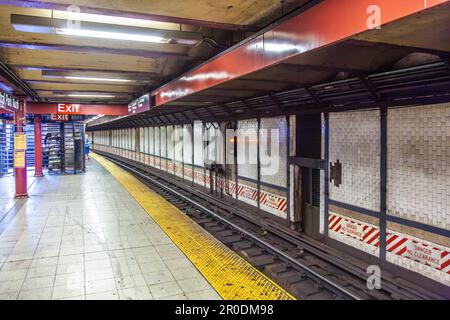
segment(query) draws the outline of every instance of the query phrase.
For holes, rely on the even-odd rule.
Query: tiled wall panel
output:
[[[237,137],[238,143],[237,149],[238,153],[238,174],[239,176],[256,180],[258,178],[257,155],[257,131],[258,125],[256,119],[252,119],[250,120],[244,120],[238,121],[238,129],[239,129]]]
[[[261,175],[261,181],[274,185],[285,187],[287,186],[287,143],[286,145],[287,137],[287,123],[285,117],[278,117],[274,118],[261,118],[260,143]],[[276,139],[278,141],[272,141],[272,139]]]
[[[388,116],[388,214],[450,230],[450,103],[438,105],[389,110]]]
[[[330,115],[329,131],[330,139],[329,143],[330,149],[330,162],[334,164],[339,160],[342,165],[342,185],[336,186],[330,182],[330,198],[336,201],[379,212],[380,204],[380,122],[379,110],[374,111],[367,111],[332,113]]]
[[[194,124],[194,164],[198,166],[204,166],[203,141],[203,125],[201,121],[195,121]]]

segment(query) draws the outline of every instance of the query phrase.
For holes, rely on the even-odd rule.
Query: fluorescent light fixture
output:
[[[98,119],[102,117],[103,117],[105,116],[100,114],[98,115],[93,117],[85,121],[85,123],[89,123]]]
[[[76,80],[98,81],[117,82],[132,82],[133,80],[126,79],[110,78],[105,78],[91,77],[73,76],[64,76],[65,79]]]
[[[65,28],[61,29],[56,29],[56,34],[83,37],[108,39],[130,41],[146,42],[157,43],[169,43],[170,39],[156,36],[136,34],[132,34],[117,32],[111,32],[101,31],[82,29],[76,29]]]
[[[68,95],[63,95],[69,97],[88,98],[112,98],[116,97],[114,95],[92,94],[66,94]]]
[[[74,24],[72,20],[33,16],[11,14],[11,25],[16,31],[27,32],[51,34],[58,34],[68,36],[92,38],[97,38],[126,41],[146,42],[155,43],[165,43],[195,46],[203,40],[203,34],[196,32],[191,32],[141,27],[85,21],[76,21]]]

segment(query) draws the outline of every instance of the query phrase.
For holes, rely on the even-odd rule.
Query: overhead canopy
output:
[[[16,95],[25,94],[35,99],[50,102],[97,103],[111,103],[124,104],[154,89],[243,39],[262,27],[279,18],[283,13],[299,7],[312,0],[290,0],[282,3],[278,0],[239,0],[223,1],[197,0],[158,0],[146,1],[124,0],[96,1],[86,0],[0,0],[0,61],[9,67],[23,82],[18,86],[6,82],[7,91]],[[82,28],[95,29],[97,34],[107,32],[112,38],[91,38],[84,34],[67,32],[57,33],[56,29],[64,29],[67,22],[73,20],[75,15]],[[161,43],[149,43],[136,40],[141,34],[162,36]],[[137,37],[113,38],[124,33],[132,33]],[[2,85],[2,71],[0,67],[0,89]]]
[[[207,121],[216,121],[291,113],[310,113],[385,106],[441,102],[450,100],[450,70],[449,66],[450,36],[450,0],[425,1],[353,0],[329,0],[320,2],[307,10],[288,17],[188,72],[151,93],[153,106],[150,111],[104,123],[97,128],[124,126],[157,125],[180,123],[189,123],[196,119]],[[381,29],[373,18],[377,12],[381,13]]]
[[[167,106],[200,103],[226,103],[237,97],[246,98],[263,91],[277,91],[293,85],[308,85],[327,81],[338,71],[345,71],[355,73],[370,73],[389,66],[411,53],[419,51],[426,52],[448,52],[450,48],[450,4],[448,0],[423,1],[419,0],[402,1],[380,0],[327,0],[264,31],[173,81],[152,92],[156,106]],[[375,23],[378,12],[381,19],[378,29]],[[269,87],[264,82],[270,82]]]

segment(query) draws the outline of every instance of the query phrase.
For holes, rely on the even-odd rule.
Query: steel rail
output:
[[[331,281],[308,267],[300,263],[291,257],[287,255],[272,245],[261,239],[244,229],[229,221],[197,202],[166,185],[152,178],[117,160],[110,158],[109,160],[141,177],[157,186],[166,190],[194,206],[218,220],[234,229],[249,238],[253,241],[290,264],[293,267],[299,271],[307,274],[320,285],[325,285],[327,289],[338,295],[340,294],[355,300],[362,300],[361,297]]]
[[[331,255],[316,243],[301,238],[285,230],[280,226],[272,225],[265,220],[261,220],[231,207],[230,204],[198,191],[194,193],[188,186],[184,186],[180,181],[151,172],[142,164],[136,163],[130,165],[156,178],[192,194],[213,206],[247,222],[290,244],[302,249],[311,255],[321,259],[322,261],[343,271],[347,274],[355,276],[357,279],[365,281],[367,274],[364,268],[347,261],[341,257],[331,254]],[[402,286],[397,284],[392,281],[391,276],[382,279],[383,283],[384,294],[392,298],[397,299],[417,300],[418,299],[446,299],[441,296],[427,290],[423,293],[419,293],[416,285],[412,283],[408,286],[408,282]],[[123,165],[128,167],[122,159],[106,152],[97,151],[120,165]],[[368,293],[361,287],[357,285],[348,283],[352,286],[370,296],[374,296]],[[147,175],[140,173],[139,175],[147,179]]]

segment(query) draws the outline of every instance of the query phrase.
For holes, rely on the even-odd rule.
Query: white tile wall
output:
[[[330,115],[330,162],[335,163],[338,159],[342,164],[342,184],[338,187],[334,186],[334,182],[330,183],[330,198],[334,200],[375,211],[379,211],[380,206],[379,202],[380,196],[379,188],[380,178],[380,121],[379,110],[374,111],[367,111],[332,113]]]
[[[287,137],[287,123],[285,117],[274,117],[270,118],[261,118],[260,143],[261,175],[261,181],[271,184],[283,187],[287,187],[287,143],[286,145]],[[275,143],[271,141],[271,130],[276,130],[279,139]],[[266,172],[273,171],[269,174],[265,174],[264,168],[268,169]],[[268,162],[268,165],[263,165]]]
[[[248,120],[242,120],[238,121],[238,129],[240,129],[237,136],[238,140],[237,147],[238,156],[237,154],[238,162],[238,175],[244,177],[253,179],[257,179],[258,172],[257,163],[257,149],[255,145],[257,142],[257,135],[256,131],[258,126],[256,119],[252,119]],[[254,148],[250,146],[252,144]]]
[[[150,127],[149,130],[149,154],[151,154],[153,155],[155,151],[154,144],[155,146],[154,139],[154,127]]]
[[[183,128],[183,162],[187,164],[192,164],[192,149],[193,151],[192,144],[192,125],[184,125]]]
[[[183,144],[183,138],[182,133],[183,135],[182,126],[177,125],[174,129],[175,148],[174,153],[175,151],[175,160],[181,162],[183,161],[183,152],[182,148]]]
[[[424,106],[389,110],[388,115],[388,214],[450,230],[450,104],[438,104],[440,105]]]
[[[319,212],[320,210],[319,232],[324,235],[325,223],[324,219],[324,215],[325,207],[324,209],[325,193],[325,189],[324,184],[325,174],[324,170],[320,170],[320,205]],[[325,118],[323,113],[321,116],[321,159],[325,159]]]
[[[160,134],[160,127],[156,127],[154,128],[154,132],[155,138],[154,136],[155,144],[155,155],[160,156],[160,141],[161,143]]]
[[[206,137],[207,143],[205,159],[208,162],[217,162],[219,159],[220,149],[220,145],[219,140],[220,142],[219,134],[220,136],[220,131],[218,128],[218,124],[216,123],[207,123],[206,126],[207,127],[206,132],[207,130]]]
[[[139,128],[139,151],[141,152],[145,152],[145,141],[144,128]]]
[[[167,155],[167,140],[166,136],[167,130],[165,126],[164,127],[160,127],[160,147],[161,153],[159,154],[163,157],[166,157]]]
[[[149,152],[149,128],[147,127],[145,128],[144,129],[144,151],[147,155]]]
[[[203,149],[203,125],[201,121],[195,121],[194,124],[194,164],[198,166],[204,166]]]
[[[174,159],[174,152],[173,133],[173,126],[167,126],[167,157],[170,159]]]

